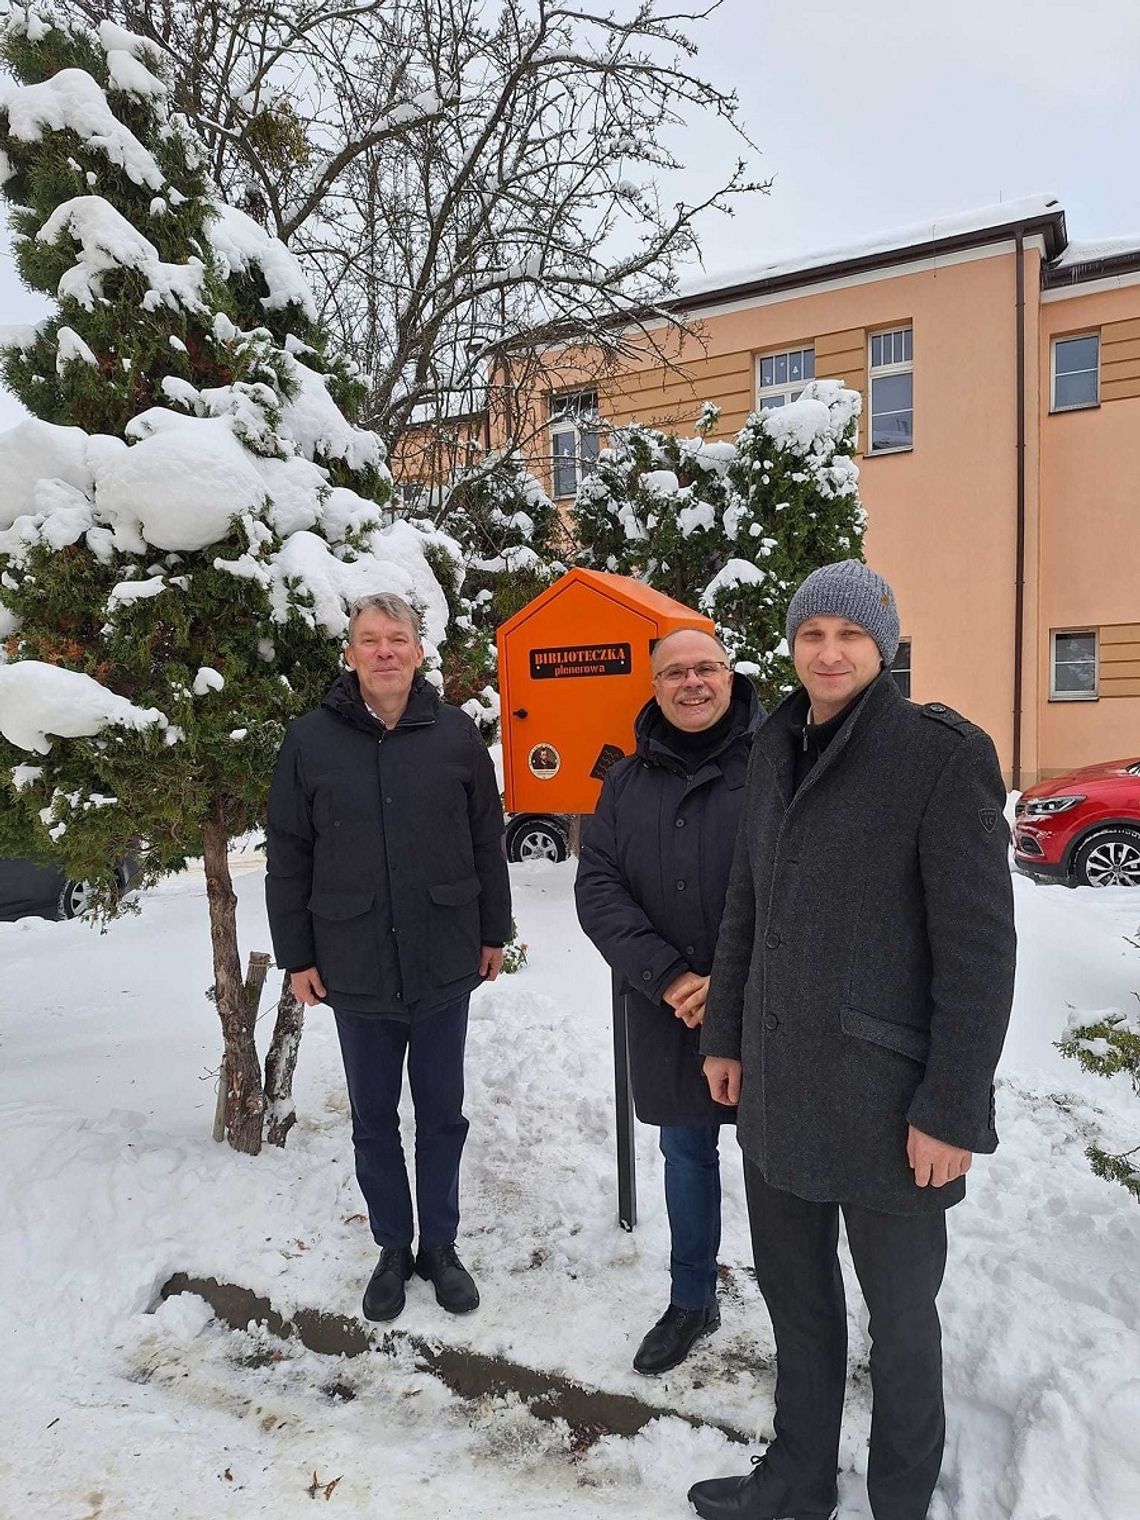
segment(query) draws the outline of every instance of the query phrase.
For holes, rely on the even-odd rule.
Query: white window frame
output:
[[[913,355],[914,349],[913,324],[905,323],[867,332],[867,455],[876,457],[884,455],[911,452],[914,447],[914,386],[913,382],[914,362]],[[890,447],[874,447],[874,380],[901,374],[911,374],[911,406],[912,428],[910,442]],[[874,366],[872,362],[874,340],[899,333],[910,333],[911,359]]]
[[[554,500],[570,500],[576,495],[585,475],[591,473],[600,439],[601,430],[597,407],[597,393],[593,389],[552,394],[549,403],[549,424],[551,471],[551,493]],[[570,492],[558,492],[558,462],[569,459],[573,465],[574,486]],[[556,456],[554,442],[555,436],[573,436],[573,449],[567,454]],[[594,457],[584,459],[582,446],[584,437],[592,437],[595,441]]]
[[[1055,335],[1051,341],[1050,392],[1050,414],[1091,409],[1100,406],[1101,356],[1101,336],[1099,328],[1089,331]],[[1096,366],[1096,391],[1094,400],[1057,405],[1056,388],[1057,372],[1056,365],[1058,344],[1095,337],[1097,345]],[[1068,373],[1087,373],[1087,371],[1072,371]]]
[[[757,411],[764,409],[765,403],[777,398],[782,398],[782,404],[789,404],[801,394],[805,386],[815,378],[815,353],[814,342],[794,344],[780,349],[758,353],[755,357],[755,390]],[[763,361],[789,357],[792,353],[811,354],[812,374],[795,381],[789,381],[763,386],[761,380]]]
[[[1050,630],[1050,701],[1093,701],[1099,699],[1099,629],[1088,627],[1076,627]],[[1056,685],[1057,657],[1056,641],[1059,636],[1067,637],[1078,636],[1090,637],[1093,641],[1094,684],[1092,691],[1080,691],[1058,690]]]
[[[913,668],[913,641],[908,637],[900,637],[898,650],[890,667],[890,673],[898,688],[897,676],[905,672],[907,679],[907,691],[903,694],[905,700],[912,700]],[[899,655],[905,646],[907,654],[907,663],[905,667],[898,666]]]

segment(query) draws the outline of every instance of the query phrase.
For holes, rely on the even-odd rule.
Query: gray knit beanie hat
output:
[[[874,640],[887,667],[891,666],[898,649],[900,631],[896,600],[890,586],[883,578],[860,561],[846,560],[821,567],[807,577],[793,595],[787,615],[786,634],[789,651],[793,648],[796,632],[805,619],[819,615],[831,615],[846,618],[860,625]]]

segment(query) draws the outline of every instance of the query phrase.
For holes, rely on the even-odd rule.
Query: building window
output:
[[[806,382],[814,379],[814,347],[804,347],[758,356],[756,363],[757,401],[758,409],[776,408],[798,399]]]
[[[593,471],[599,454],[599,429],[596,391],[581,391],[552,397],[550,403],[550,425],[553,495],[557,499],[575,496],[583,477]]]
[[[901,695],[909,700],[911,696],[911,640],[900,640],[897,652],[890,668],[892,676]]]
[[[1051,700],[1094,700],[1097,696],[1097,633],[1092,630],[1080,631],[1059,631],[1051,633]]]
[[[907,450],[913,448],[913,360],[912,329],[907,327],[872,334],[870,338],[870,454]]]
[[[1053,373],[1051,410],[1055,412],[1097,406],[1099,402],[1099,334],[1088,334],[1079,336],[1055,340],[1053,344]]]

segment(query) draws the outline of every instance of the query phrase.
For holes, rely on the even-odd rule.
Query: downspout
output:
[[[1021,743],[1023,688],[1023,634],[1025,591],[1026,481],[1025,318],[1024,228],[1020,225],[1015,232],[1016,266],[1016,410],[1017,428],[1016,451],[1016,496],[1017,502],[1015,592],[1015,628],[1014,632],[1012,766],[1011,785],[1014,790],[1021,790]]]

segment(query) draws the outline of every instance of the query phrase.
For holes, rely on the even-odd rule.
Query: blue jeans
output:
[[[335,1012],[350,1102],[357,1178],[367,1206],[373,1237],[380,1247],[410,1247],[414,1234],[412,1202],[400,1131],[398,1107],[402,1087],[405,1052],[415,1114],[416,1203],[420,1245],[444,1245],[456,1240],[459,1221],[458,1187],[461,1156],[469,1125],[462,1111],[464,1092],[463,1066],[469,999],[468,995],[410,1024],[374,1015]]]
[[[721,1192],[718,1145],[720,1125],[692,1124],[660,1127],[660,1146],[664,1159],[665,1198],[671,1233],[671,1304],[690,1310],[712,1306],[716,1302],[717,1259],[721,1229]]]

